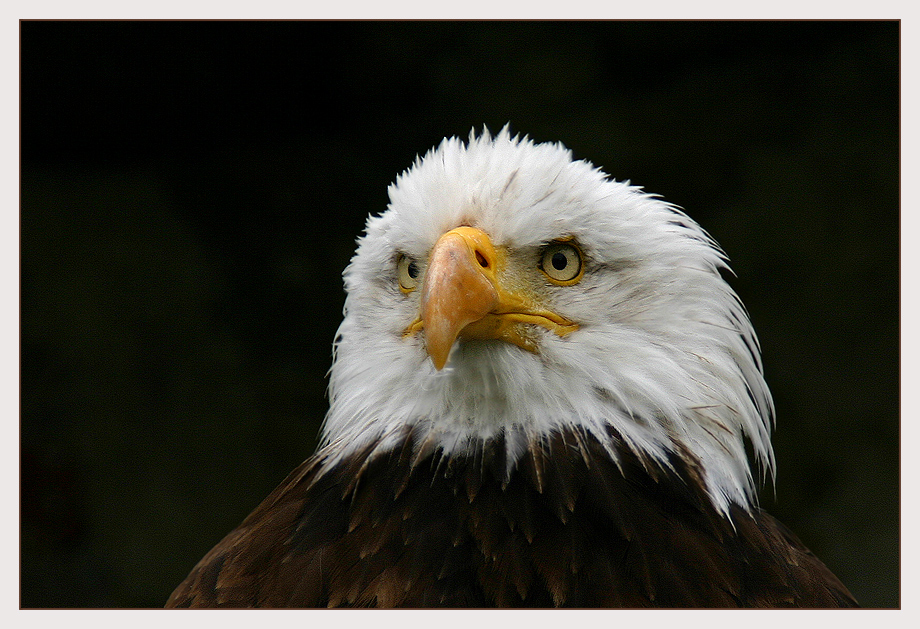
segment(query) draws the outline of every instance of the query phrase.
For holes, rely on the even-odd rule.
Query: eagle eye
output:
[[[539,268],[552,283],[566,286],[578,283],[582,278],[584,271],[584,265],[583,254],[577,245],[571,241],[555,241],[546,246],[542,251]]]
[[[420,272],[418,264],[413,258],[404,254],[400,253],[397,258],[397,263],[398,279],[400,288],[404,293],[408,293],[412,291],[417,287],[418,279]]]

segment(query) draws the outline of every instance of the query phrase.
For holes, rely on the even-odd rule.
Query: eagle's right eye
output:
[[[402,292],[408,293],[416,289],[420,272],[418,264],[414,259],[407,255],[400,253],[397,258],[398,281]]]

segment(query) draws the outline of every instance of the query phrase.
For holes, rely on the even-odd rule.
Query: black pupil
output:
[[[565,269],[568,264],[568,259],[562,252],[557,252],[553,254],[551,260],[552,266],[557,270],[561,270]]]
[[[413,261],[408,264],[407,270],[409,277],[415,279],[418,275],[418,268],[417,263]]]

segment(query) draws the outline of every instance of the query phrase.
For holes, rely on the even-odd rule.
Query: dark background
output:
[[[159,607],[199,558],[313,450],[325,406],[325,375],[344,297],[341,276],[367,215],[385,209],[387,184],[442,137],[505,124],[540,141],[560,141],[619,179],[629,179],[685,208],[725,247],[738,277],[731,282],[748,307],[762,343],[766,372],[778,408],[776,489],[767,484],[762,504],[799,534],[866,606],[899,606],[899,293],[899,25],[895,22],[620,23],[24,22],[21,26],[21,332],[21,605],[28,607]]]

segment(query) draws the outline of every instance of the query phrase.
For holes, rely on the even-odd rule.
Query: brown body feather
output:
[[[476,445],[467,456],[442,457],[440,450],[425,453],[409,434],[402,449],[367,457],[373,446],[328,470],[314,457],[295,470],[242,524],[209,552],[171,596],[166,607],[325,607],[348,606],[395,607],[849,607],[857,603],[837,578],[787,529],[763,511],[732,507],[730,521],[713,508],[691,457],[673,457],[667,470],[622,448],[616,463],[596,439],[569,431],[532,446],[509,474],[502,440]]]

